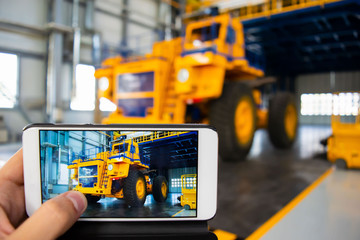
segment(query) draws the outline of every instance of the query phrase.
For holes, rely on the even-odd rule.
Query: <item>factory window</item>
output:
[[[337,94],[328,93],[306,94],[301,94],[301,115],[316,116],[329,116],[333,114],[343,116],[354,116],[358,115],[360,104],[360,93],[350,92],[345,92]]]
[[[14,54],[0,53],[0,70],[1,74],[0,83],[0,108],[13,108],[16,104],[16,99],[18,88],[18,57]]]
[[[69,165],[65,164],[60,164],[60,176],[58,180],[58,184],[68,184],[69,182],[69,169],[66,167]]]
[[[171,187],[181,187],[181,179],[179,178],[175,178],[171,179]]]
[[[95,76],[94,78],[95,69],[93,66],[81,64],[76,65],[76,72],[75,76],[76,82],[75,96],[73,98],[71,102],[70,108],[73,110],[91,111],[95,109]]]

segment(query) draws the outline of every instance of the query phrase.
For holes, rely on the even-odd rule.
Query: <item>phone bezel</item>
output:
[[[197,209],[197,217],[165,218],[80,218],[79,221],[124,221],[128,222],[133,221],[181,221],[208,220],[214,217],[216,210],[217,199],[218,159],[218,137],[216,131],[207,125],[190,125],[185,124],[181,125],[91,125],[32,125],[25,128],[23,134],[24,175],[25,200],[27,213],[30,217],[41,205],[41,192],[39,138],[39,130],[88,130],[92,131],[97,130],[115,130],[134,131],[139,130],[143,131],[152,130],[171,130],[176,131],[181,130],[198,131],[198,169]]]

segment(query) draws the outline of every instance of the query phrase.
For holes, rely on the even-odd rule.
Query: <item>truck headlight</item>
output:
[[[109,86],[109,79],[106,77],[101,77],[99,80],[99,89],[103,91],[107,90]]]
[[[111,164],[108,165],[108,170],[111,171],[113,170],[113,165]]]
[[[187,81],[189,77],[189,71],[186,69],[180,69],[178,72],[177,77],[178,81],[183,83]]]

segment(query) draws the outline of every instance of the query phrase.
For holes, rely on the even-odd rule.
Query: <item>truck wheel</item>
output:
[[[348,168],[347,165],[346,161],[343,159],[337,159],[335,162],[336,168],[339,169],[346,169]]]
[[[256,128],[256,112],[254,99],[250,87],[246,84],[234,82],[224,83],[222,96],[211,104],[210,113],[210,124],[216,127],[219,135],[219,150],[221,158],[225,161],[240,161],[245,160],[246,157],[251,148]]]
[[[128,176],[125,180],[124,187],[124,198],[127,204],[132,207],[139,207],[143,206],[146,199],[147,192],[146,191],[146,184],[144,176],[140,171],[131,169],[130,168]]]
[[[153,196],[156,202],[165,202],[166,198],[167,200],[168,192],[168,184],[165,177],[163,176],[158,176],[154,178],[152,190],[153,188]]]
[[[298,121],[297,112],[294,99],[292,94],[287,92],[285,92],[276,94],[269,102],[268,127],[268,131],[270,139],[273,145],[278,148],[283,149],[290,148],[293,144],[296,138],[297,128]]]
[[[98,202],[99,201],[101,197],[99,196],[95,196],[88,194],[85,195],[85,196],[89,204],[93,204]]]

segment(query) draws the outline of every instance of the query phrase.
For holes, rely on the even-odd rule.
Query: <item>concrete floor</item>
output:
[[[349,170],[335,169],[312,191],[276,224],[259,239],[266,240],[303,240],[301,239],[314,240],[322,239],[331,240],[343,239],[352,240],[356,240],[360,239],[360,230],[359,226],[360,222],[360,170]]]
[[[169,193],[167,200],[163,203],[157,203],[154,199],[152,195],[148,195],[143,208],[134,208],[128,207],[123,199],[110,198],[106,198],[102,199],[96,203],[89,204],[88,208],[82,216],[85,217],[104,217],[108,218],[129,217],[140,217],[144,218],[153,217],[169,217],[196,217],[196,210],[186,210],[180,205],[180,201],[176,199],[182,194],[180,193]]]
[[[292,149],[288,150],[280,150],[276,149],[272,146],[265,130],[260,130],[256,133],[252,149],[246,162],[230,163],[219,161],[218,209],[215,218],[208,223],[212,228],[221,229],[236,234],[241,238],[245,238],[248,236],[277,212],[328,169],[332,166],[325,158],[325,150],[319,142],[322,138],[328,137],[331,133],[331,127],[315,126],[302,126],[299,130],[297,140]]]
[[[316,126],[304,126],[300,127],[297,141],[291,150],[277,150],[271,144],[265,130],[260,130],[256,133],[252,149],[246,162],[230,163],[219,161],[219,183],[218,206],[217,215],[209,223],[212,228],[217,228],[237,234],[240,238],[244,238],[248,236],[284,206],[328,169],[331,165],[325,159],[325,150],[319,143],[320,139],[324,138],[330,135],[331,131],[330,127]],[[0,166],[19,148],[20,144],[0,145]],[[121,204],[120,200],[117,204]]]

